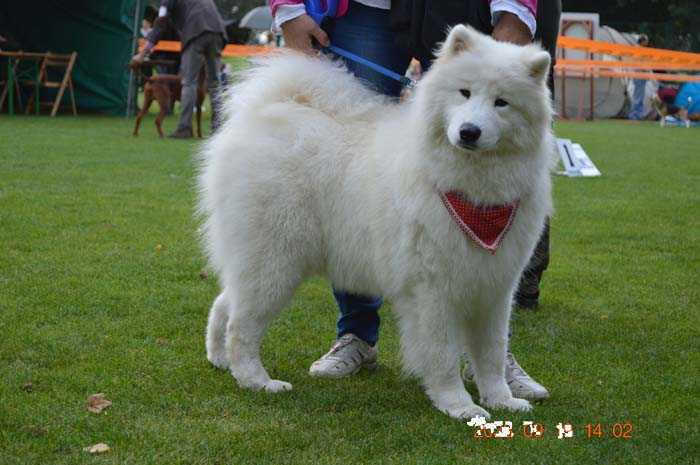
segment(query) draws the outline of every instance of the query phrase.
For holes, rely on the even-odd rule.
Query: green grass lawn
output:
[[[396,329],[388,308],[383,309],[379,371],[340,381],[316,380],[306,375],[309,363],[326,351],[333,337],[336,312],[328,284],[319,278],[304,285],[267,335],[262,356],[272,376],[293,382],[293,392],[272,396],[240,390],[230,375],[210,367],[204,355],[204,331],[208,309],[218,290],[215,276],[199,277],[204,265],[194,218],[193,143],[158,139],[148,117],[137,140],[130,136],[133,120],[103,117],[4,117],[0,117],[0,464],[306,464],[342,463],[450,464],[593,463],[627,464],[692,463],[700,457],[698,363],[700,260],[700,131],[618,122],[558,123],[557,134],[580,141],[605,175],[597,179],[555,178],[556,214],[552,221],[552,261],[544,280],[541,307],[537,312],[515,314],[512,348],[525,368],[551,390],[552,398],[525,415],[493,410],[493,419],[512,420],[516,426],[529,419],[546,425],[545,439],[477,440],[471,428],[433,409],[416,381],[401,377]],[[86,397],[100,391],[114,404],[99,416],[85,410]],[[631,440],[610,438],[612,423],[632,423]],[[606,426],[606,437],[587,439],[583,427],[590,422]],[[558,441],[555,424],[572,423],[576,437]],[[83,446],[106,442],[112,450],[96,457],[82,451]],[[169,117],[165,129],[173,130],[177,119]]]

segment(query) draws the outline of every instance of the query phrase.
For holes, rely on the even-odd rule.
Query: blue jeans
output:
[[[330,19],[324,24],[324,28],[328,34],[332,44],[389,69],[401,75],[405,72],[412,58],[394,44],[394,33],[390,30],[389,11],[371,7],[351,1],[346,15],[337,19]],[[402,85],[398,82],[364,66],[345,59],[348,69],[357,77],[379,93],[395,97],[400,95]]]
[[[629,119],[636,120],[641,120],[644,116],[644,105],[646,85],[646,80],[638,79],[633,79],[633,87],[632,106],[631,111],[629,115]]]
[[[352,1],[347,14],[341,18],[330,20],[324,25],[332,44],[344,49],[403,75],[411,59],[394,44],[394,37],[389,25],[389,11],[366,6]],[[348,333],[354,334],[371,345],[377,343],[380,323],[378,311],[382,304],[382,298],[378,296],[365,296],[353,294],[334,288],[334,295],[341,314],[337,322],[338,337]],[[346,60],[347,68],[357,77],[378,92],[395,97],[399,97],[402,87],[400,83],[366,67]]]

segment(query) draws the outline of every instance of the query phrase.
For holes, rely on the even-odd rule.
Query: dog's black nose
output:
[[[481,134],[481,129],[477,126],[470,123],[465,123],[460,128],[460,136],[461,142],[468,144],[474,144],[479,138]]]

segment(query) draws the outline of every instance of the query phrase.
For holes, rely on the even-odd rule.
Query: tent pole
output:
[[[129,77],[126,113],[126,117],[132,117],[135,113],[134,109],[136,97],[136,90],[135,88],[136,84],[134,78],[134,71],[129,67]],[[139,24],[141,8],[141,0],[136,0],[134,11],[134,20],[132,40],[131,55],[135,54],[138,42],[139,32]]]

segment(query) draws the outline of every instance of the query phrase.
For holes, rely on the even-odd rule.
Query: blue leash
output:
[[[323,49],[330,52],[371,69],[406,86],[411,87],[415,86],[415,81],[407,77],[346,50],[336,46],[332,45]],[[326,8],[324,11],[322,0],[305,0],[305,6],[308,14],[320,26],[327,17],[335,17],[338,5],[338,0],[326,0]]]
[[[406,86],[411,87],[415,85],[415,81],[403,75],[401,75],[393,71],[346,50],[333,45],[331,45],[324,49],[369,68],[383,75],[399,82]]]

